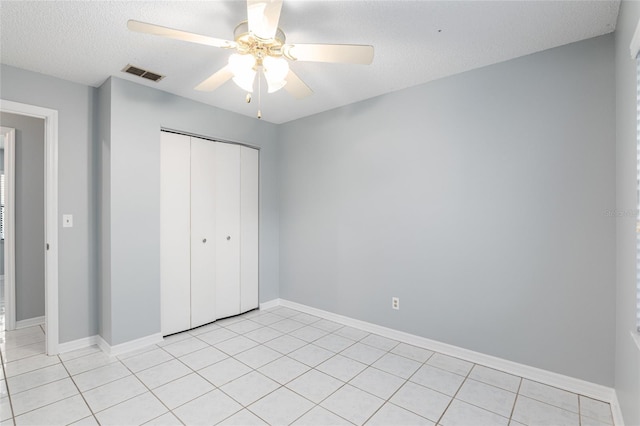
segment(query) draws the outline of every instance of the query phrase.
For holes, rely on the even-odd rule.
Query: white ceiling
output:
[[[313,96],[297,101],[283,90],[262,97],[263,120],[281,123],[450,75],[614,31],[620,0],[607,1],[318,1],[284,0],[280,24],[290,43],[339,43],[370,44],[375,47],[374,62],[370,66],[320,63],[293,63],[292,68],[315,92]],[[194,86],[225,65],[230,51],[132,32],[125,27],[129,18],[231,40],[235,25],[246,18],[246,4],[242,1],[4,1],[0,2],[0,59],[2,63],[88,85],[98,87],[110,76],[122,78],[255,118],[257,104],[245,104],[245,93],[230,81],[214,92],[204,93],[193,90]],[[164,80],[154,83],[120,72],[129,63],[166,75]]]

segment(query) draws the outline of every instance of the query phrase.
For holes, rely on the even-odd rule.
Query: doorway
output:
[[[15,329],[15,306],[14,293],[15,287],[14,272],[15,264],[14,211],[14,199],[15,135],[15,129],[7,127],[0,127],[0,247],[0,331]]]
[[[0,99],[0,112],[42,119],[44,120],[44,242],[41,249],[44,254],[44,324],[46,332],[46,354],[51,355],[58,354],[58,252],[57,204],[58,168],[58,114],[56,110]]]

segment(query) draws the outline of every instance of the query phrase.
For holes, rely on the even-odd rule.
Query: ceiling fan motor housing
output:
[[[283,53],[282,48],[286,41],[286,36],[282,30],[278,28],[274,37],[270,39],[262,39],[249,30],[248,21],[243,21],[234,28],[234,39],[237,44],[237,49],[240,54],[252,54],[256,59],[256,61],[260,66],[263,59],[268,56],[277,57],[282,57]]]

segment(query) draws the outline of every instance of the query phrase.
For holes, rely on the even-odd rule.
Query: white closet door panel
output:
[[[240,281],[241,313],[258,307],[259,271],[259,261],[258,257],[259,247],[259,150],[241,146],[241,200],[240,217],[241,243],[240,256],[241,260],[240,275]]]
[[[160,206],[161,304],[161,330],[163,335],[179,332],[190,328],[190,201],[189,189],[190,175],[190,146],[189,137],[165,132],[161,132],[160,167]]]
[[[223,318],[240,313],[240,145],[217,143],[215,167],[216,181],[215,189],[216,193],[216,287],[216,318]]]
[[[217,318],[216,313],[216,272],[215,268],[216,248],[215,224],[216,220],[216,196],[215,192],[216,182],[215,168],[217,153],[217,144],[213,142],[191,137],[191,328],[196,327],[213,321]]]

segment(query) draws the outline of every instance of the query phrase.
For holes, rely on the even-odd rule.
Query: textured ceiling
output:
[[[614,31],[620,1],[316,1],[284,0],[280,24],[290,43],[339,43],[372,44],[375,48],[374,62],[370,66],[321,63],[294,63],[291,68],[316,92],[310,97],[297,101],[284,91],[262,96],[263,119],[275,123],[284,122],[454,74]],[[211,94],[198,92],[192,88],[225,64],[230,51],[132,32],[126,28],[127,19],[134,19],[231,40],[235,25],[246,18],[246,4],[241,1],[35,1],[4,1],[0,3],[0,59],[2,63],[97,87],[110,76],[122,78],[242,114],[255,117],[257,105],[244,103],[245,93],[230,81]],[[129,63],[166,75],[163,81],[155,83],[122,73],[121,69]]]

